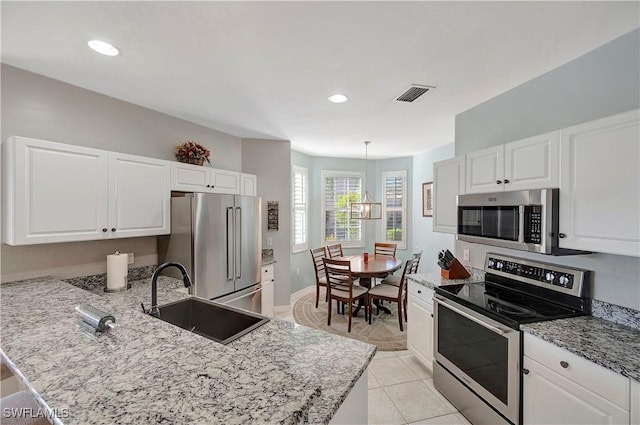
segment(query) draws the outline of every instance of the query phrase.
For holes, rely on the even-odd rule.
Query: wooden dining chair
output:
[[[395,258],[396,254],[397,244],[393,243],[389,243],[375,242],[374,245],[374,255],[383,255],[390,256]]]
[[[328,252],[328,257],[330,258],[343,257],[343,253],[342,246],[339,242],[338,244],[329,245],[326,247]]]
[[[391,275],[383,279],[380,283],[389,285],[398,286],[402,283],[404,275],[402,276],[397,276]],[[407,274],[414,274],[418,272],[419,263],[421,259],[422,251],[413,254],[412,258],[414,261],[410,269]],[[405,321],[407,320],[407,297],[405,296],[403,301]],[[406,293],[406,282],[404,282],[405,288]]]
[[[333,298],[339,303],[348,304],[348,332],[351,332],[353,304],[357,300],[362,299],[364,303],[365,313],[365,320],[370,319],[371,311],[371,306],[368,302],[368,289],[361,286],[354,285],[353,276],[351,270],[351,264],[349,260],[340,260],[323,258],[327,278],[328,308],[328,318],[327,325],[331,327],[332,305]]]
[[[412,258],[413,259],[406,260],[401,279],[401,284],[397,286],[386,284],[381,284],[369,290],[367,303],[370,307],[375,299],[392,302],[396,302],[398,305],[398,318],[400,330],[404,331],[403,323],[406,318],[406,314],[402,312],[407,309],[405,301],[406,295],[406,275],[409,274],[416,260]],[[369,322],[371,325],[371,312],[369,318]],[[378,310],[376,314],[380,314]]]
[[[326,256],[326,251],[325,247],[319,247],[321,248],[311,249],[310,250],[314,266],[315,273],[316,287],[316,300],[315,307],[318,308],[319,303],[319,299],[320,287],[327,287],[327,281],[325,268],[323,260]],[[328,290],[326,297],[326,300],[328,300]]]

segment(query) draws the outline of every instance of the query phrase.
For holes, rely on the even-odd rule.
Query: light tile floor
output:
[[[368,367],[368,414],[369,424],[399,425],[404,424],[445,425],[470,425],[469,421],[463,416],[434,388],[432,374],[408,351],[398,351],[394,352],[378,351]],[[277,318],[294,322],[293,316],[290,311],[284,312],[275,313]]]

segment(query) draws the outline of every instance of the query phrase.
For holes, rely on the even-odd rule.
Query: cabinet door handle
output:
[[[569,366],[568,362],[564,361],[561,361],[560,363],[561,367],[565,368],[565,369],[569,367]]]
[[[116,228],[114,227],[115,228],[111,228],[111,230],[112,232],[116,232]]]
[[[434,316],[432,312],[431,314],[431,318],[435,317]]]
[[[500,180],[496,180],[496,184],[502,184],[502,181]]]
[[[209,186],[211,185],[206,185],[207,188],[211,187]]]
[[[560,238],[565,238],[566,236],[567,235],[563,233],[559,233],[558,236]]]
[[[420,294],[423,292],[420,290],[418,290],[417,293]]]
[[[529,370],[525,368],[524,370],[523,368],[523,374],[527,375],[531,372]]]
[[[102,232],[106,232],[109,230],[107,228],[103,228],[102,231]]]
[[[506,184],[508,184],[510,181],[511,180],[505,179],[504,182]]]

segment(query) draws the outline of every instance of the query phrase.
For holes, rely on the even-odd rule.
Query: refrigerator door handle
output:
[[[236,262],[236,268],[235,279],[242,279],[242,211],[241,207],[236,207],[236,220],[237,228],[235,229],[236,235],[235,245],[236,251],[236,256],[235,254]]]
[[[227,280],[234,280],[235,270],[235,252],[234,248],[235,226],[235,217],[233,213],[233,207],[227,207],[226,212],[226,227],[227,261]]]

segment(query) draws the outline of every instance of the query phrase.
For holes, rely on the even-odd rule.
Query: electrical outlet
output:
[[[470,262],[470,251],[467,249],[463,249],[463,260],[468,262],[469,260]]]
[[[266,240],[267,246],[272,246],[273,242],[272,238],[271,237],[267,237]]]
[[[128,255],[128,264],[133,264],[134,262],[134,253],[130,253],[126,254]]]

